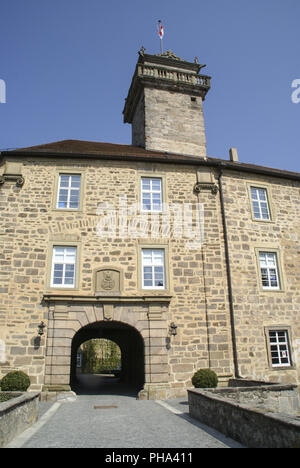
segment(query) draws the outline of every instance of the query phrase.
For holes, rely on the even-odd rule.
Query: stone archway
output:
[[[63,391],[70,390],[70,381],[74,364],[74,352],[72,352],[72,343],[80,342],[84,335],[91,336],[96,333],[103,333],[114,338],[126,357],[125,362],[126,378],[131,382],[135,377],[143,387],[139,394],[139,398],[148,399],[165,399],[173,395],[171,386],[168,359],[168,347],[166,341],[168,334],[167,316],[170,297],[161,298],[151,297],[105,297],[50,295],[43,298],[48,307],[47,341],[45,375],[43,391]],[[138,354],[133,350],[132,346],[139,350]],[[135,371],[139,369],[137,377]],[[129,344],[132,339],[133,345]]]
[[[70,384],[72,389],[76,389],[77,385],[76,374],[76,358],[77,350],[82,343],[94,338],[104,338],[114,341],[120,347],[122,358],[122,369],[120,379],[123,383],[129,384],[132,388],[136,389],[137,392],[142,389],[145,382],[144,355],[144,340],[138,331],[133,327],[121,322],[113,321],[102,321],[92,323],[80,329],[74,336],[72,341],[71,358]]]

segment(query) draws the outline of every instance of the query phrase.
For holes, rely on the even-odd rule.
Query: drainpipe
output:
[[[235,328],[234,315],[233,298],[231,276],[230,261],[229,252],[226,219],[222,180],[223,171],[221,169],[218,177],[220,198],[221,210],[223,227],[224,239],[225,250],[226,266],[227,275],[228,291],[229,302],[230,312],[231,334],[232,341],[233,357],[235,378],[242,378],[239,374],[238,359],[237,354],[236,339]]]

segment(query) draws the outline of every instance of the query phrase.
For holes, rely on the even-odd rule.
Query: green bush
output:
[[[200,369],[193,375],[192,380],[192,384],[193,384],[195,388],[212,388],[217,387],[218,383],[218,378],[215,372],[210,369]]]
[[[13,371],[6,374],[6,375],[1,381],[1,390],[4,391],[26,391],[30,385],[30,380],[28,376],[28,375],[21,371]]]
[[[2,393],[0,393],[0,403],[6,402],[7,401],[13,398],[14,397],[10,394]]]

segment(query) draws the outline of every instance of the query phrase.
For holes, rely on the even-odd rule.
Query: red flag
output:
[[[163,26],[161,22],[161,20],[159,20],[158,23],[158,32],[160,39],[162,39],[164,34],[164,30]]]

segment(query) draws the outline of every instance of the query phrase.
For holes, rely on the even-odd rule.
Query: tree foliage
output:
[[[114,342],[110,340],[104,339],[92,339],[85,342],[82,346],[82,372],[87,373],[102,373],[100,372],[121,368],[121,352],[119,346]]]

